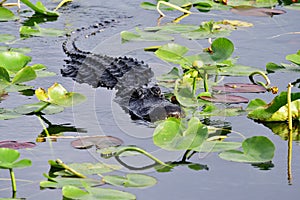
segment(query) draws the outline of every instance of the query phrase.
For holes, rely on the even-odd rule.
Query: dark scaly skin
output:
[[[153,76],[153,73],[150,67],[142,61],[126,57],[112,57],[93,53],[80,50],[75,43],[78,38],[77,37],[72,40],[70,38],[63,43],[63,49],[65,53],[69,58],[66,62],[65,68],[61,70],[63,76],[72,78],[79,83],[86,83],[94,87],[105,87],[109,89],[116,89],[117,91],[115,100],[124,110],[128,111],[133,119],[142,119],[151,122],[164,119],[168,117],[182,117],[182,111],[179,106],[170,102],[162,95],[159,86],[147,87],[147,86]],[[94,25],[86,29],[94,29],[105,28],[111,25],[108,21],[103,24]],[[77,32],[81,32],[84,28],[77,30]],[[67,48],[69,44],[72,48]],[[93,32],[88,35],[96,34]]]

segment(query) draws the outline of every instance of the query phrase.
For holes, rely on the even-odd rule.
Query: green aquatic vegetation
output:
[[[106,136],[100,135],[98,136],[91,136],[81,137],[71,142],[71,146],[74,148],[79,149],[86,149],[96,146],[97,149],[101,149],[115,146],[119,146],[123,144],[123,141],[120,139],[116,137],[110,136]]]
[[[120,200],[132,200],[136,199],[135,195],[134,195],[130,193],[112,189],[106,188],[94,188],[87,186],[85,186],[85,190],[79,188],[74,186],[64,186],[62,190],[62,193],[64,197],[71,199],[81,200],[92,199],[111,200],[117,199]]]
[[[237,162],[258,163],[262,163],[266,162],[271,161],[274,155],[275,147],[273,143],[267,137],[263,136],[253,136],[253,137],[245,139],[242,144],[243,151],[235,150],[230,150],[224,151],[219,154],[219,157],[226,160]]]
[[[279,72],[300,72],[300,50],[295,54],[290,54],[286,56],[286,60],[287,60],[293,63],[291,64],[286,64],[284,63],[278,64],[271,62],[267,63],[266,68],[266,69],[268,73],[273,73],[278,71]]]
[[[9,42],[15,39],[15,36],[14,36],[10,34],[0,34],[0,43],[4,43]]]
[[[184,119],[169,118],[158,125],[155,130],[153,134],[153,140],[154,144],[164,149],[169,150],[187,150],[194,149],[201,146],[208,136],[208,130],[206,126],[200,122],[201,121],[197,118],[194,117],[187,121]]]
[[[0,22],[4,21],[15,20],[19,18],[15,16],[13,12],[6,8],[0,6]]]
[[[15,73],[22,69],[23,68],[31,61],[31,57],[28,56],[18,52],[7,51],[5,52],[0,52],[0,66],[3,67],[10,72]]]
[[[270,122],[275,121],[273,122],[287,121],[288,117],[287,92],[282,92],[274,98],[273,101],[268,104],[260,99],[255,99],[250,102],[248,106],[248,110],[251,110],[248,115],[248,117],[254,120],[265,122]],[[292,116],[293,120],[299,120],[300,100],[300,93],[292,93],[291,96],[291,108]]]
[[[157,182],[158,181],[154,178],[150,176],[144,174],[128,173],[130,174],[126,174],[126,176],[111,175],[107,175],[102,178],[102,179],[105,183],[110,184],[116,186],[130,187],[137,188],[143,188],[150,187],[156,184]]]
[[[31,148],[35,147],[36,145],[35,143],[31,142],[27,142],[11,141],[0,141],[0,148],[5,148],[16,149]]]
[[[59,13],[55,11],[51,11],[46,8],[41,1],[37,1],[35,5],[28,0],[21,0],[22,4],[23,3],[30,8],[36,12],[36,13],[48,16],[59,16]]]
[[[13,169],[16,168],[22,168],[31,166],[31,161],[28,159],[17,160],[20,156],[20,153],[16,150],[8,148],[0,148],[0,169],[9,169],[11,178],[12,190],[14,192],[18,191],[17,190],[15,175]]]
[[[44,28],[40,27],[37,23],[34,23],[34,26],[21,26],[19,30],[21,37],[36,36],[44,36],[53,37],[62,36],[66,34],[66,31],[61,30],[53,28]]]

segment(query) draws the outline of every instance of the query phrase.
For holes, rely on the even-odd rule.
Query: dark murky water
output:
[[[288,185],[287,176],[287,142],[275,135],[267,128],[244,117],[227,117],[226,121],[231,121],[233,130],[241,133],[246,137],[257,135],[264,135],[273,141],[276,146],[275,156],[273,160],[275,167],[268,171],[263,171],[248,164],[235,163],[221,160],[215,153],[193,157],[192,162],[204,164],[208,166],[210,170],[194,171],[184,167],[178,167],[168,173],[158,173],[148,169],[147,174],[157,177],[159,183],[154,187],[142,190],[136,189],[124,189],[137,195],[137,199],[187,199],[191,200],[202,199],[210,200],[221,199],[270,199],[277,200],[286,198],[293,199],[298,199],[300,182],[300,157],[298,153],[300,149],[298,142],[294,142],[292,168],[293,177],[292,185]],[[114,93],[105,89],[91,89],[90,86],[75,84],[72,80],[63,78],[59,75],[54,77],[39,79],[31,84],[37,86],[48,87],[56,81],[60,83],[70,90],[80,91],[88,97],[88,101],[80,105],[59,114],[45,117],[54,124],[70,123],[78,128],[85,128],[89,135],[104,134],[119,137],[127,144],[135,144],[145,149],[165,161],[179,159],[183,152],[171,153],[165,152],[154,146],[152,142],[152,128],[132,122],[127,114],[113,101]],[[136,25],[145,26],[154,26],[158,16],[156,12],[142,10],[138,5],[140,1],[129,1],[119,2],[115,0],[103,2],[88,0],[86,1],[76,1],[61,10],[61,15],[57,21],[45,23],[42,27],[69,28],[75,28],[89,25],[107,19],[112,19],[122,16],[134,16],[129,19],[123,19],[119,26],[112,29],[79,44],[82,48],[104,53],[110,55],[127,55],[136,57],[149,63],[154,71],[161,71],[161,67],[167,65],[156,59],[151,53],[144,53],[141,49],[154,43],[148,43],[120,44],[119,31],[133,29]],[[286,14],[272,18],[266,17],[248,17],[235,15],[226,11],[216,11],[205,14],[197,14],[184,19],[184,24],[189,22],[194,24],[209,20],[236,19],[252,22],[254,27],[233,32],[229,37],[235,45],[235,56],[240,56],[239,63],[264,69],[266,63],[271,62],[280,63],[285,61],[285,55],[297,52],[300,48],[300,34],[284,34],[291,32],[299,32],[299,24],[300,18],[299,11],[288,10]],[[25,197],[29,199],[62,199],[60,190],[40,190],[39,182],[45,179],[42,174],[47,173],[49,168],[46,160],[59,158],[66,162],[94,162],[101,159],[93,150],[81,151],[72,149],[69,139],[61,139],[57,142],[49,143],[39,143],[37,147],[30,150],[20,150],[22,157],[30,158],[33,162],[32,167],[15,170],[16,177],[21,180],[17,181],[18,188],[17,197]],[[41,63],[46,65],[50,71],[58,73],[63,66],[65,57],[61,47],[64,37],[60,38],[30,38],[10,45],[14,47],[30,47],[33,51],[29,54],[33,59],[32,63]],[[41,126],[37,118],[32,116],[27,116],[12,120],[0,121],[0,140],[10,140],[33,141],[42,130]],[[279,85],[280,90],[285,90],[287,83],[298,79],[300,75],[296,73],[290,74],[276,73],[269,76],[272,82]],[[1,107],[7,108],[34,101],[34,97],[27,97],[12,93],[7,101],[1,101]],[[10,197],[10,181],[4,179],[9,177],[8,171],[0,170],[0,197]],[[0,26],[1,33],[9,33],[18,35],[18,30],[22,22],[2,22]],[[192,49],[200,49],[208,45],[205,41],[193,42],[179,39],[178,43],[185,45]],[[269,94],[265,94],[256,96],[269,101],[274,97]],[[165,21],[170,21],[179,13],[169,13]],[[246,82],[245,78],[225,78],[224,81],[241,80]],[[47,7],[55,7],[56,3],[48,3]],[[147,163],[147,160],[139,159],[139,163]],[[110,159],[103,162],[115,162]],[[75,133],[66,133],[67,136]],[[164,72],[169,69],[164,67]],[[294,91],[300,90],[294,87]]]

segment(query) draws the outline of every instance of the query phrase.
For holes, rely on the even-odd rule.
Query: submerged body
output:
[[[117,90],[115,101],[126,111],[128,111],[133,119],[141,119],[152,122],[164,119],[168,117],[182,117],[182,109],[178,106],[165,99],[158,86],[148,87],[149,84],[153,76],[153,72],[149,66],[142,61],[126,57],[120,57],[116,58],[108,56],[83,51],[77,48],[75,44],[77,38],[72,40],[70,39],[63,43],[63,50],[69,58],[66,62],[65,68],[61,70],[63,76],[72,78],[79,83],[86,83],[94,87],[104,87]],[[100,24],[99,27],[103,28],[104,24]],[[70,48],[67,47],[69,42],[71,43]]]

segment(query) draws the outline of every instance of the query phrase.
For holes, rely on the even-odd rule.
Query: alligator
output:
[[[153,122],[164,119],[168,117],[182,117],[183,113],[179,105],[172,103],[163,96],[160,87],[150,82],[154,74],[150,67],[142,61],[128,57],[112,57],[105,55],[97,54],[87,51],[83,51],[76,46],[76,42],[79,37],[71,38],[73,32],[63,43],[62,47],[64,52],[68,57],[66,63],[61,71],[62,76],[66,77],[70,77],[77,82],[82,83],[86,83],[95,88],[100,87],[105,87],[108,89],[115,89],[117,92],[114,100],[127,112],[128,112],[133,120],[141,119],[149,122]],[[109,27],[114,25],[114,22],[105,21],[105,22],[96,24],[86,28],[77,29],[75,32],[83,32],[81,30],[96,29],[96,31],[89,33],[86,37],[93,35]]]

